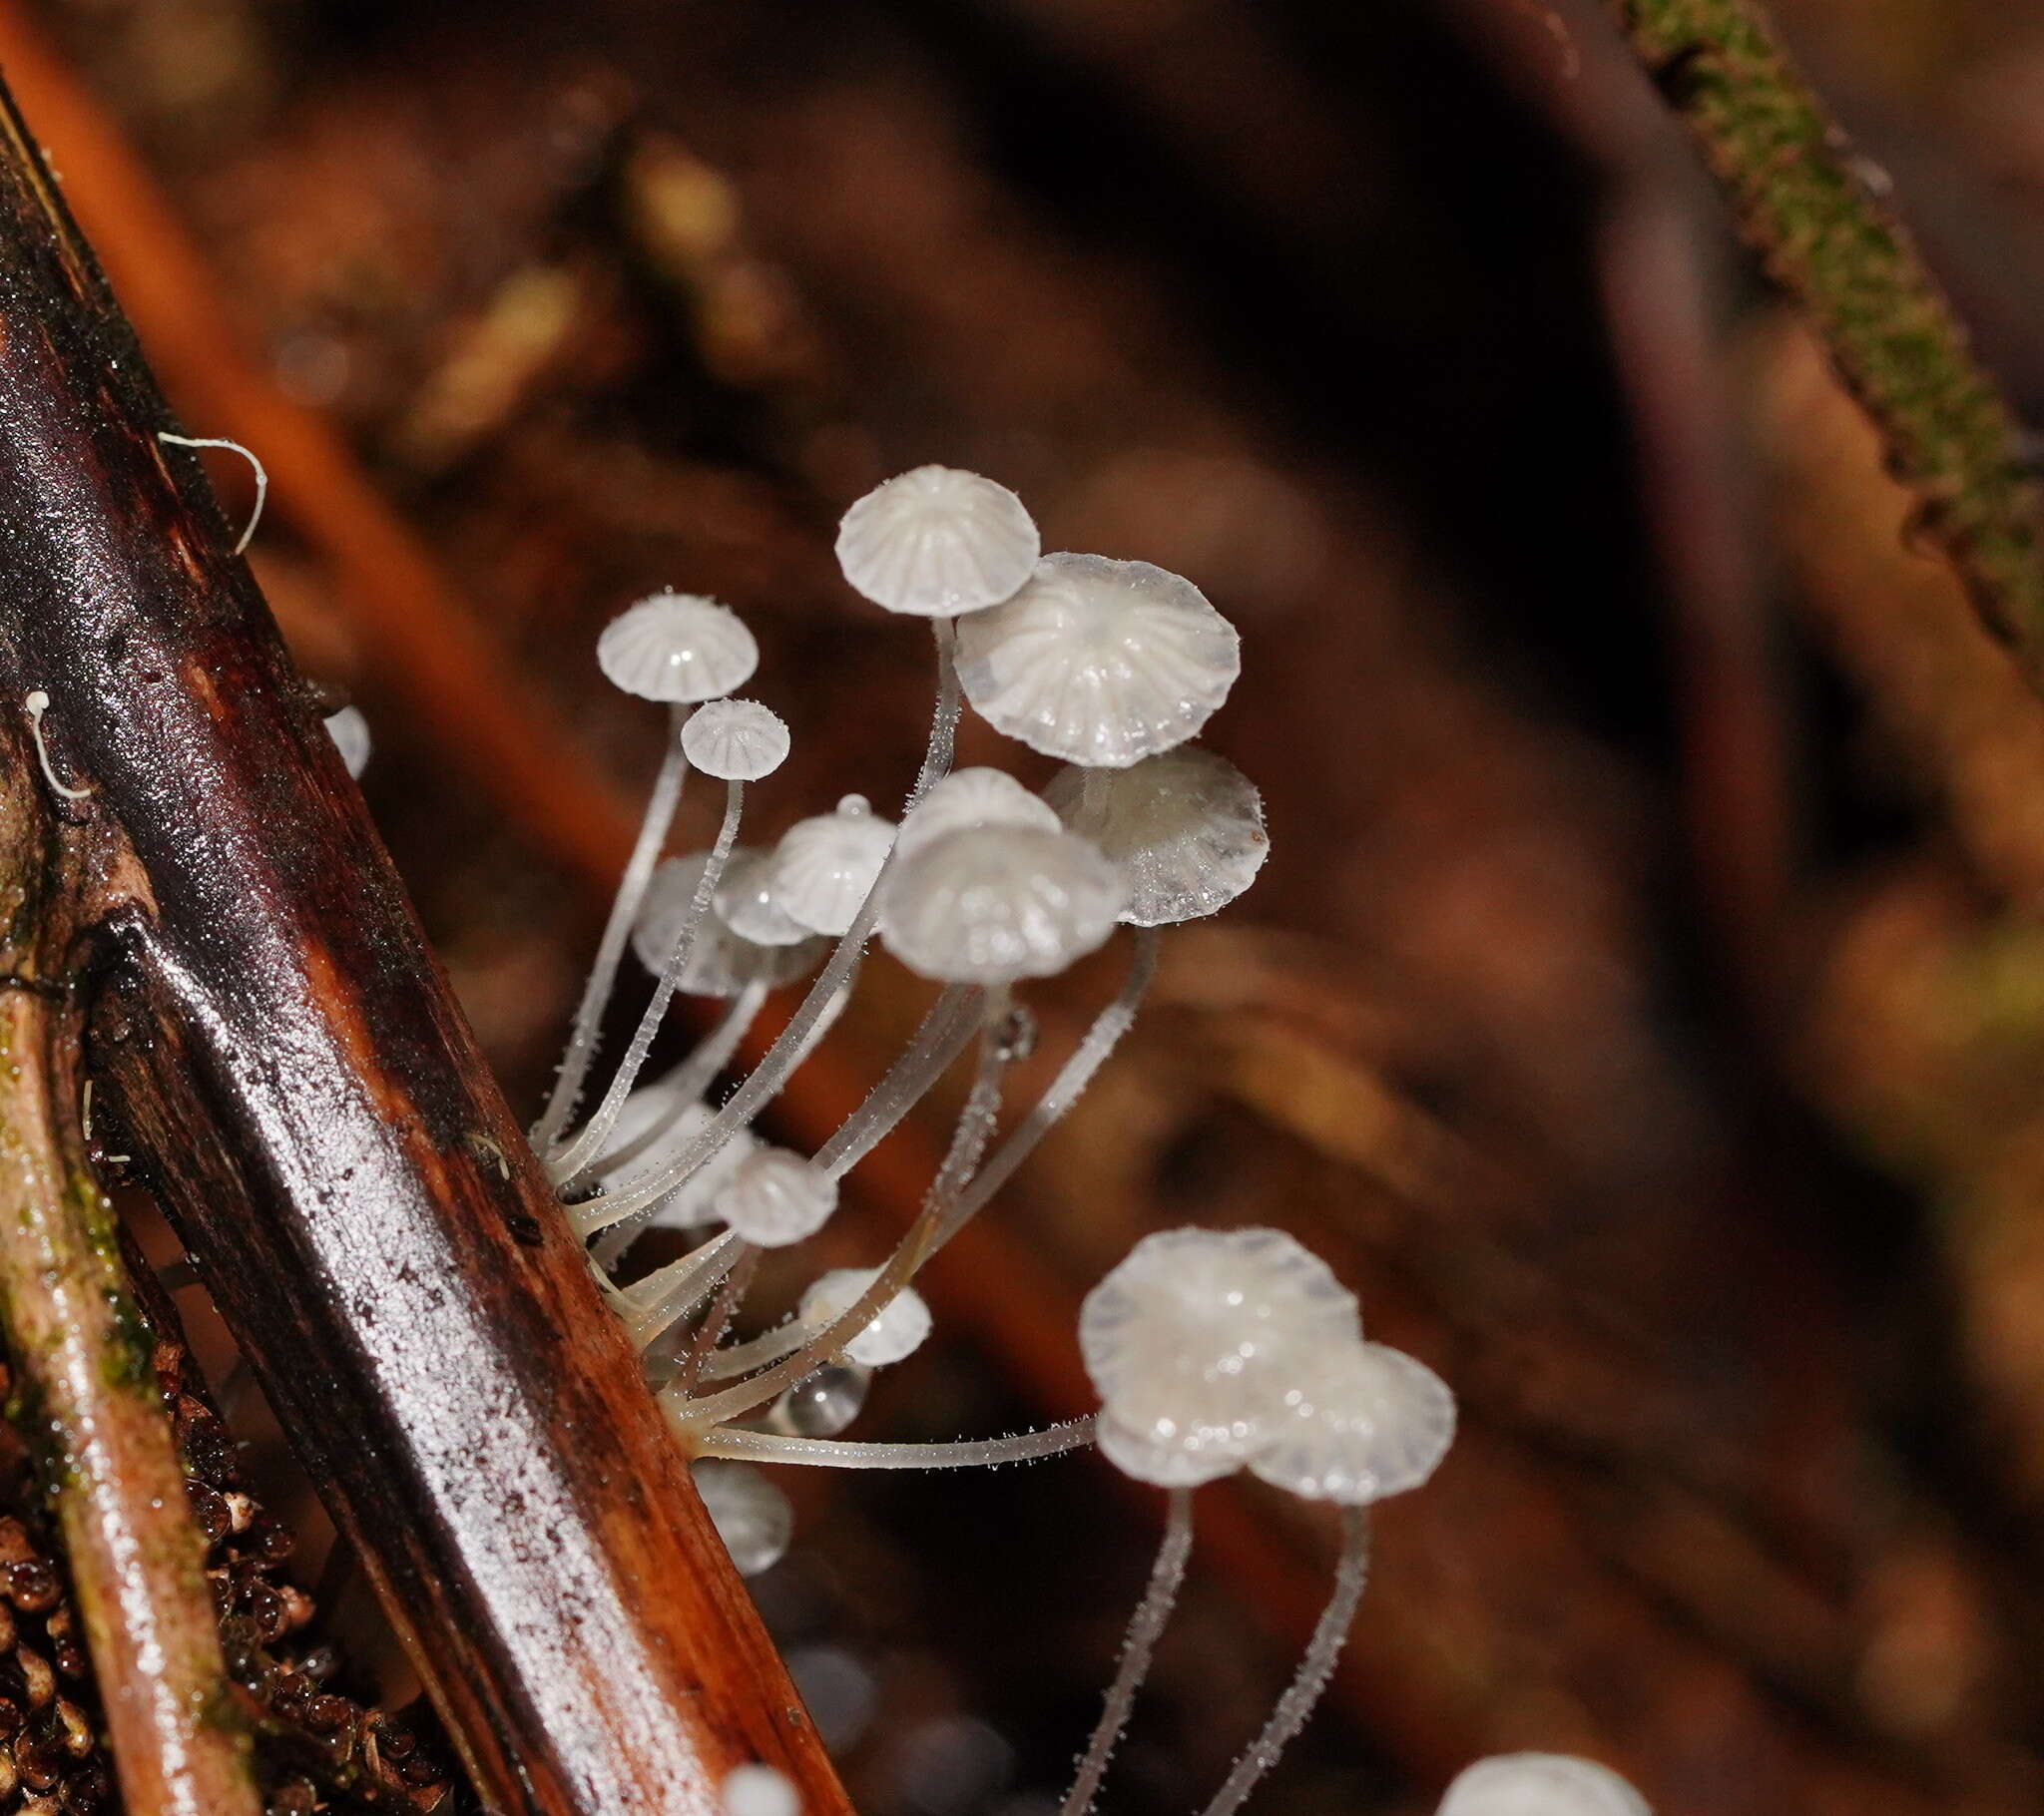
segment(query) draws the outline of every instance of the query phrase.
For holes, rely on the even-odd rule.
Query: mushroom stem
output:
[[[761,1250],[755,1245],[747,1244],[726,1277],[710,1309],[695,1332],[676,1378],[683,1393],[693,1389],[702,1376],[706,1362],[714,1355],[723,1336],[740,1307],[759,1265]]]
[[[727,1230],[675,1261],[623,1289],[612,1289],[608,1296],[636,1349],[643,1351],[678,1319],[699,1305],[742,1258],[747,1247],[735,1233]]]
[[[638,1076],[694,952],[697,940],[736,840],[743,811],[745,784],[738,779],[727,782],[727,803],[720,829],[691,899],[687,915],[671,949],[654,994],[643,1013],[622,1062],[598,1109],[577,1138],[547,1164],[555,1180],[573,1184],[600,1155]]]
[[[653,786],[630,859],[624,871],[577,1011],[572,1034],[544,1111],[531,1132],[534,1145],[544,1154],[556,1144],[575,1108],[598,1042],[599,1028],[633,924],[664,845],[690,767],[680,736],[692,708],[680,704],[673,706],[667,748]]]
[[[1049,1086],[960,1196],[931,1246],[932,1254],[946,1242],[1002,1188],[1048,1133],[1080,1097],[1133,1024],[1156,969],[1160,944],[1159,929],[1137,928],[1129,970],[1116,996],[1104,1007]]]
[[[1305,1722],[1331,1676],[1367,1583],[1369,1560],[1369,1522],[1366,1508],[1348,1507],[1341,1509],[1342,1546],[1331,1594],[1292,1679],[1260,1733],[1201,1816],[1234,1816]]]
[[[923,1098],[963,1050],[984,1018],[982,994],[975,986],[949,985],[939,994],[906,1047],[843,1124],[814,1155],[815,1164],[834,1179],[841,1178],[894,1129],[913,1106]]]
[[[979,1164],[999,1114],[1002,1086],[1013,1055],[999,1036],[1010,1003],[1006,987],[989,991],[981,1029],[981,1056],[973,1084],[955,1127],[950,1145],[912,1225],[859,1299],[831,1322],[809,1335],[795,1353],[728,1389],[702,1397],[665,1393],[671,1418],[700,1430],[728,1422],[771,1402],[782,1390],[800,1380],[858,1335],[901,1291],[933,1249],[936,1236]]]
[[[999,1438],[945,1442],[881,1443],[808,1438],[748,1430],[716,1429],[694,1446],[696,1455],[761,1462],[861,1469],[941,1469],[990,1466],[1038,1460],[1085,1446],[1092,1439],[1093,1419],[1085,1418]]]
[[[1103,1709],[1059,1816],[1088,1816],[1115,1748],[1127,1726],[1136,1697],[1148,1673],[1155,1648],[1175,1606],[1184,1578],[1193,1540],[1192,1495],[1188,1488],[1170,1490],[1165,1533],[1142,1599],[1130,1621],[1116,1675],[1104,1701]]]
[[[785,1028],[754,1069],[699,1135],[667,1164],[627,1181],[610,1202],[611,1212],[598,1227],[623,1221],[672,1192],[710,1160],[739,1129],[745,1127],[778,1092],[804,1056],[818,1023],[850,980],[877,922],[882,889],[892,858],[891,852],[852,922]],[[937,655],[937,683],[932,725],[922,763],[903,812],[910,811],[950,768],[960,707],[951,620],[932,621]]]

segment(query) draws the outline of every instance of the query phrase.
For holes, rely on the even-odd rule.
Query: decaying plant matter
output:
[[[0,594],[0,690],[9,700],[12,1132],[23,1159],[9,1216],[40,1243],[10,1243],[9,1327],[27,1391],[47,1407],[57,1495],[131,1809],[253,1808],[240,1737],[219,1710],[221,1669],[170,1440],[143,1351],[122,1330],[124,1282],[79,1141],[87,1054],[100,1108],[159,1194],[382,1596],[475,1781],[502,1808],[553,1812],[706,1808],[732,1765],[764,1758],[795,1778],[812,1810],[836,1807],[834,1785],[516,1127],[476,1055],[314,708],[229,546],[198,469],[157,439],[170,424],[140,358],[12,111],[0,177],[0,507],[13,537]]]

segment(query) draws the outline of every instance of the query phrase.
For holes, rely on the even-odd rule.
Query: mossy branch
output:
[[[1753,0],[1607,0],[1642,63],[1695,135],[1732,202],[1741,230],[1818,333],[1842,379],[1881,430],[1891,470],[1918,498],[1917,529],[1947,554],[1989,630],[2006,643],[2034,688],[2044,691],[2044,490],[2023,458],[2021,425],[1968,346],[1966,334],[1902,223],[1879,195],[1880,182],[1795,65]]]

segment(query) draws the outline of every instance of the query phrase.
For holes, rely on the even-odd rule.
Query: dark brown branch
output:
[[[708,1812],[731,1765],[760,1757],[791,1774],[814,1816],[844,1803],[538,1167],[486,1071],[345,774],[188,454],[168,459],[156,431],[172,426],[126,329],[17,126],[0,166],[0,716],[45,687],[58,774],[92,791],[81,803],[40,797],[59,841],[97,840],[116,852],[81,908],[109,957],[96,1021],[95,1073],[304,1462],[368,1571],[483,1793],[504,1812]]]

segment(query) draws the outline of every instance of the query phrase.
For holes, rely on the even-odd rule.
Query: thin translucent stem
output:
[[[574,1111],[597,1046],[600,1025],[634,921],[663,848],[689,769],[680,734],[692,708],[678,704],[672,708],[668,745],[648,801],[635,846],[621,879],[575,1018],[572,1034],[544,1111],[532,1131],[533,1144],[544,1153],[558,1141]]]
[[[681,1402],[671,1416],[704,1428],[738,1419],[766,1404],[834,1355],[869,1324],[907,1284],[931,1250],[935,1236],[972,1177],[999,1114],[1002,1086],[1011,1057],[996,1037],[1009,1003],[1005,988],[988,993],[979,1067],[944,1160],[912,1225],[859,1299],[830,1323],[806,1337],[801,1349],[758,1374],[716,1394]]]
[[[643,1066],[692,957],[714,894],[736,842],[744,801],[744,782],[730,779],[723,821],[692,895],[684,921],[671,948],[654,993],[641,1018],[621,1064],[597,1110],[578,1137],[547,1164],[555,1179],[573,1182],[599,1157]]]
[[[696,1104],[737,1049],[771,989],[764,978],[748,983],[715,1027],[689,1056],[648,1088],[674,1097],[680,1105]],[[599,1267],[608,1271],[631,1246],[642,1226],[659,1209],[655,1204],[629,1222],[604,1227],[591,1252]],[[620,1169],[639,1158],[668,1132],[666,1123],[648,1129],[604,1158],[606,1170]],[[604,1199],[589,1201],[600,1206]]]
[[[1129,972],[1115,998],[1104,1007],[1035,1106],[1026,1115],[969,1184],[937,1233],[930,1252],[940,1248],[1003,1187],[1049,1132],[1080,1097],[1133,1024],[1156,969],[1160,937],[1158,929],[1137,929]]]
[[[1166,1530],[1144,1593],[1128,1629],[1116,1676],[1059,1816],[1088,1816],[1114,1750],[1128,1724],[1137,1694],[1147,1676],[1157,1643],[1175,1606],[1184,1578],[1193,1540],[1192,1493],[1183,1487],[1169,1492]]]
[[[1092,1440],[1093,1420],[1086,1418],[1040,1430],[991,1439],[936,1443],[881,1443],[806,1438],[746,1430],[720,1429],[706,1436],[696,1448],[699,1455],[763,1462],[863,1469],[939,1469],[992,1466],[1037,1460],[1079,1448]]]
[[[1366,1508],[1344,1508],[1341,1515],[1342,1543],[1332,1593],[1291,1681],[1259,1736],[1238,1763],[1202,1816],[1234,1816],[1306,1720],[1332,1674],[1367,1583],[1369,1556],[1369,1524]]]
[[[704,1380],[733,1379],[790,1354],[801,1347],[806,1335],[806,1327],[792,1319],[775,1329],[718,1351],[707,1358],[700,1378]]]
[[[777,1094],[805,1052],[815,1026],[852,975],[877,921],[883,887],[892,860],[891,851],[855,917],[785,1028],[745,1081],[694,1140],[670,1161],[625,1182],[612,1202],[604,1224],[621,1222],[670,1193],[708,1162],[739,1128],[744,1127]],[[926,754],[903,812],[909,811],[949,768],[959,712],[959,696],[949,620],[935,621],[938,662],[937,697]]]
[[[984,1016],[982,992],[971,986],[951,985],[939,994],[908,1044],[849,1118],[814,1155],[814,1163],[833,1178],[841,1178],[899,1124],[908,1111],[929,1091],[967,1045]]]
[[[686,1255],[627,1287],[610,1291],[610,1301],[636,1347],[643,1350],[676,1320],[701,1303],[741,1258],[745,1246],[734,1232],[725,1231]]]
[[[715,1353],[724,1334],[741,1305],[759,1265],[761,1250],[748,1243],[728,1273],[709,1311],[694,1335],[677,1377],[677,1383],[685,1394],[690,1391],[701,1377],[706,1361]]]
[[[684,1101],[699,1101],[720,1072],[728,1065],[771,990],[766,979],[748,981],[715,1026],[685,1059],[655,1082],[655,1088],[671,1092]],[[659,1132],[655,1130],[619,1153],[635,1157],[645,1144],[657,1138]]]

